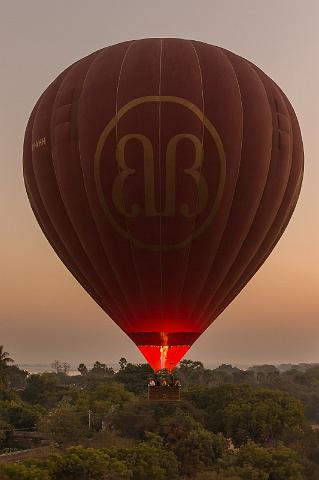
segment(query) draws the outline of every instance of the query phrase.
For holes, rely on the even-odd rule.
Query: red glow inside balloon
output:
[[[138,346],[140,351],[143,355],[154,371],[165,369],[170,371],[174,369],[177,364],[183,357],[191,346],[187,345],[165,346],[145,345]]]

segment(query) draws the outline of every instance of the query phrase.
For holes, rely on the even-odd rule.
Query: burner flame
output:
[[[166,368],[166,364],[167,356],[169,348],[169,346],[161,346],[160,349],[160,359],[161,369],[162,369]]]

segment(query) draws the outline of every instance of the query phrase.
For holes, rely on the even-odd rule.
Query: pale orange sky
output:
[[[191,1],[185,0],[155,2],[150,0],[90,1],[2,0],[0,7],[0,69],[1,73],[0,104],[0,196],[1,238],[0,341],[18,362],[49,362],[56,358],[74,363],[96,361],[115,362],[123,355],[132,361],[143,361],[135,346],[94,303],[76,282],[51,249],[36,223],[26,197],[22,175],[22,145],[25,126],[30,112],[37,98],[62,69],[83,56],[102,47],[129,39],[149,37],[177,37],[190,38],[225,47],[254,62],[273,78],[285,92],[295,108],[301,126],[305,150],[305,176],[300,200],[292,220],[283,237],[266,263],[233,303],[197,342],[187,356],[209,364],[230,363],[240,364],[319,361],[319,217],[318,213],[319,167],[319,90],[318,41],[319,2],[315,0],[224,1],[206,0]]]

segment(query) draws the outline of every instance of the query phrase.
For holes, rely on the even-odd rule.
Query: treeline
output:
[[[296,369],[281,373],[275,366],[261,366],[245,371],[225,365],[213,370],[204,368],[201,362],[186,360],[181,362],[175,373],[182,382],[182,400],[177,404],[150,403],[146,397],[148,377],[153,373],[148,365],[133,365],[121,357],[118,372],[97,361],[91,369],[80,363],[78,376],[72,377],[56,363],[56,373],[28,374],[12,364],[1,348],[0,357],[0,450],[4,454],[23,448],[17,432],[32,431],[32,441],[49,445],[43,459],[28,459],[18,463],[0,462],[0,480],[157,480],[186,478],[204,480],[319,480],[319,433],[313,430],[305,414],[314,422],[318,413],[309,406],[316,403],[314,396],[319,389],[319,367],[309,367],[300,372]]]

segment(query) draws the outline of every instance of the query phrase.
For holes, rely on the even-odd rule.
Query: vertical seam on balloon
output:
[[[126,298],[124,290],[118,280],[118,276],[115,271],[112,265],[109,261],[108,256],[103,243],[102,238],[93,214],[85,181],[84,176],[84,172],[82,166],[81,157],[81,145],[79,135],[78,138],[79,154],[80,164],[80,168],[82,172],[83,184],[89,209],[92,215],[92,220],[95,226],[96,230],[98,236],[107,261],[109,266],[112,271],[115,278],[120,291],[122,292],[124,298]],[[103,55],[107,47],[101,50],[99,54],[95,57],[88,70],[86,73],[78,100],[78,104],[79,106],[89,71],[95,61],[102,55]],[[127,324],[129,324],[129,319],[124,314],[123,316],[126,320]],[[128,301],[126,299],[127,303],[128,305]]]
[[[204,93],[203,82],[202,71],[198,54],[195,46],[193,40],[188,41],[191,46],[196,58],[198,69],[201,87],[202,109],[202,127],[201,140],[202,150],[203,156],[199,171],[199,179],[202,171],[202,165],[204,161],[204,127],[205,106]],[[191,252],[194,239],[192,239],[187,248],[187,252],[186,267],[184,271],[184,279],[182,285],[180,289],[179,299],[177,303],[178,308],[179,308],[181,300],[183,297],[183,291],[186,279],[188,277],[188,273],[190,262]],[[196,228],[197,222],[197,218],[195,214],[193,222],[193,232]],[[189,310],[188,315],[188,320],[194,312]],[[199,203],[199,195],[197,192],[197,208]],[[195,212],[197,209],[195,207]]]
[[[51,153],[52,165],[54,174],[57,188],[63,205],[65,214],[68,220],[68,222],[74,234],[74,236],[85,256],[85,257],[93,272],[103,288],[102,292],[104,295],[104,290],[107,291],[104,284],[102,278],[98,274],[88,255],[86,250],[78,235],[63,199],[59,182],[53,158],[54,154],[54,143],[52,142],[52,146]],[[78,62],[72,66],[61,82],[57,90],[52,106],[50,124],[50,133],[52,138],[54,138],[53,126],[53,122],[54,108],[56,104],[57,100],[61,94],[63,90],[63,85],[65,80],[72,71],[74,67],[78,64]],[[80,271],[82,271],[81,265],[78,264],[78,261],[75,261],[71,254],[71,257],[78,266]],[[107,305],[106,310],[113,312]],[[83,275],[85,279],[86,277],[85,272]],[[92,64],[95,58],[93,57]],[[73,98],[71,103],[73,105]],[[95,291],[94,287],[92,291]],[[64,241],[61,242],[64,244]]]
[[[219,309],[215,314],[215,318],[219,315],[240,292],[247,285],[250,280],[263,264],[267,259],[270,254],[280,239],[284,232],[287,226],[292,215],[297,202],[298,196],[295,202],[293,200],[298,189],[300,193],[301,183],[299,187],[298,183],[300,182],[300,175],[297,181],[293,195],[290,203],[291,205],[289,209],[282,222],[281,221],[282,225],[280,229],[278,234],[267,249],[262,258],[260,262],[258,262],[256,268],[253,269],[253,272],[248,275],[248,279],[245,282],[242,287],[235,289],[233,293],[229,291],[229,296],[225,298]],[[273,85],[279,92],[283,101],[284,102],[289,113],[289,117],[291,128],[292,140],[292,144],[291,159],[292,157],[290,172],[291,172],[293,160],[293,148],[294,150],[293,139],[294,135],[293,130],[293,126],[288,102],[287,102],[284,93],[283,95],[278,86],[272,81]],[[289,179],[288,180],[284,194],[282,200],[282,201],[278,209],[277,214],[272,224],[273,225],[282,206],[283,201],[288,187]],[[241,276],[244,276],[246,271],[250,268],[258,253],[258,251],[250,262]],[[267,234],[263,241],[263,243],[267,240],[267,236],[270,230],[268,230]],[[254,65],[253,66],[257,71],[258,69]]]
[[[134,247],[133,243],[130,238],[129,241],[132,262],[137,280],[139,286],[140,294],[141,298],[144,303],[146,313],[148,311],[147,304],[145,296],[142,285],[141,279],[139,275],[134,252]],[[117,129],[118,121],[117,117],[118,111],[118,96],[120,85],[120,81],[124,64],[129,51],[131,47],[136,41],[132,41],[127,48],[123,57],[119,73],[116,92],[116,101],[115,105],[116,111],[116,122],[115,127],[116,141],[117,145]],[[125,218],[126,231],[130,236],[130,230],[129,230],[127,218]],[[134,317],[134,311],[133,314]]]
[[[77,137],[77,141],[79,157],[79,167],[82,174],[82,183],[86,201],[88,209],[91,214],[92,225],[94,225],[96,237],[104,253],[108,266],[113,272],[114,277],[119,290],[123,293],[112,268],[108,260],[104,246],[91,209],[86,187],[85,186],[84,173],[83,171],[81,157],[82,159],[78,123],[77,119],[77,129],[78,133]],[[80,100],[82,96],[84,87],[88,76],[91,69],[97,60],[103,56],[106,48],[102,48],[93,59],[89,65],[85,74],[79,93],[77,101],[77,110],[79,107]],[[118,302],[110,292],[108,288],[103,279],[95,268],[92,262],[90,262],[97,276],[101,281],[107,294],[114,304],[118,313],[115,317],[125,318],[125,315],[123,315],[122,309]],[[107,311],[106,313],[115,321]],[[87,254],[89,261],[91,257]]]
[[[91,213],[91,219],[93,224],[95,228],[96,237],[101,245],[103,251],[110,270],[112,270],[118,287],[120,291],[122,291],[119,285],[113,270],[108,260],[102,240],[93,215],[92,214],[92,210],[88,199],[87,190],[85,186],[84,175],[81,158],[82,159],[79,133],[78,133],[77,137],[77,141],[79,156],[79,167],[82,174],[83,190],[84,191],[88,209]],[[89,65],[84,77],[80,91],[78,97],[77,103],[79,108],[79,103],[81,98],[86,80],[91,69],[95,63],[105,52],[105,47],[99,51],[99,52],[93,59]],[[118,310],[118,315],[115,316],[123,319],[123,314],[122,309],[118,302],[110,292],[102,277],[99,274],[92,264],[92,266],[96,272],[96,274],[100,279],[103,285],[105,290],[112,301],[116,307],[116,310]],[[77,120],[77,131],[79,132],[78,123]],[[110,314],[106,312],[111,318],[115,321]],[[90,258],[88,254],[88,258]]]
[[[51,140],[52,146],[50,153],[53,173],[56,183],[57,192],[58,192],[61,203],[63,205],[64,211],[65,216],[70,226],[72,232],[75,238],[78,242],[82,251],[83,251],[84,255],[88,262],[92,267],[94,273],[96,274],[95,270],[92,265],[80,241],[77,236],[70,218],[66,208],[64,204],[60,189],[59,183],[58,182],[54,164],[53,159],[53,143]],[[53,137],[52,126],[53,108],[56,102],[57,97],[60,92],[61,86],[63,83],[64,77],[58,87],[56,91],[55,96],[52,102],[52,109],[50,115],[50,122],[49,126],[50,136]],[[65,242],[57,232],[58,237],[59,237],[61,242],[69,253],[72,260],[78,267],[80,272],[82,273],[84,278],[87,279],[86,273],[82,272],[82,268],[74,258],[69,250],[69,248]],[[78,62],[69,69],[69,74]],[[97,277],[98,281],[100,282],[98,275]],[[94,292],[96,288],[92,288]],[[100,294],[97,295],[100,296]]]
[[[249,275],[247,281],[230,296],[220,308],[217,312],[215,318],[218,316],[245,287],[249,282],[254,275],[260,268],[266,260],[281,238],[285,231],[288,225],[296,207],[302,183],[302,171],[297,180],[293,194],[291,199],[289,208],[288,213],[285,217],[281,227],[275,239],[271,244],[263,256],[261,260],[257,265],[256,269]]]
[[[234,75],[235,80],[238,88],[238,92],[241,106],[241,116],[242,120],[241,124],[242,126],[241,135],[240,154],[240,158],[238,163],[238,167],[236,179],[233,189],[232,196],[232,201],[234,197],[236,192],[239,175],[242,161],[242,153],[244,130],[244,112],[242,98],[241,90],[238,77],[234,67],[231,61],[225,51],[222,48],[214,47],[212,48],[217,48],[226,61],[230,67]],[[211,274],[216,257],[217,254],[223,239],[224,234],[228,224],[229,219],[232,209],[232,205],[230,205],[226,221],[225,221],[223,230],[221,233],[219,241],[217,246],[216,246],[214,258],[211,260],[210,267],[207,272],[206,278],[202,285],[202,287],[198,294],[193,310],[196,310],[201,299],[201,295],[205,290],[207,286],[207,282]],[[206,316],[206,307],[201,309],[201,314],[196,323],[199,325],[201,317]],[[207,303],[209,304],[211,300]],[[227,164],[226,167],[227,170]]]
[[[293,131],[291,119],[289,114],[290,132],[292,136],[291,146],[291,150],[290,159],[291,157],[289,172],[285,189],[283,193],[282,198],[271,224],[265,234],[261,242],[259,243],[258,248],[250,262],[242,272],[236,283],[240,282],[240,279],[244,276],[246,271],[254,260],[258,254],[259,251],[267,237],[272,227],[280,209],[283,201],[288,184],[290,174],[292,166],[293,144]],[[236,286],[234,283],[231,288],[220,304],[217,306],[216,311],[219,311],[220,306],[227,303],[227,298],[231,293]],[[277,86],[273,81],[271,81],[273,90],[274,88],[280,96],[283,102],[286,106],[289,113],[289,110],[286,103],[283,94],[282,96],[280,90]],[[264,85],[264,78],[260,74],[260,70],[254,65],[249,62],[251,66],[256,72],[258,76],[261,80]],[[267,94],[268,101],[271,109],[271,105]],[[252,276],[248,277],[250,278],[257,272],[257,268]],[[268,253],[264,260],[265,261],[268,256]],[[272,145],[272,152],[273,150],[273,143]],[[244,285],[248,284],[246,281]],[[270,249],[269,253],[272,251]],[[215,313],[213,311],[213,316]],[[274,124],[273,127],[274,130]]]
[[[40,227],[43,233],[52,247],[55,252],[57,253],[55,248],[53,242],[50,241],[50,235],[48,235],[47,229],[42,221],[41,214],[39,211],[39,206],[33,197],[31,190],[28,186],[26,181],[26,186],[27,194],[31,196],[32,201],[31,206],[33,210]],[[72,266],[73,258],[71,257],[71,264],[69,259],[65,259],[65,255],[61,259],[64,264],[71,272],[76,278],[81,278],[82,274],[81,270]],[[59,240],[67,255],[70,256],[67,250],[59,236],[54,225],[51,220],[43,204],[43,210],[47,216],[51,226],[52,230],[54,231],[57,238]],[[32,172],[33,181],[38,192],[39,198],[42,203],[43,203],[34,172],[32,154],[31,155],[31,163],[30,168]],[[37,109],[35,111],[33,121],[32,123],[31,136],[32,137],[34,122],[38,109],[41,98],[42,100],[43,94],[38,101]],[[102,308],[103,303],[99,297],[93,289],[93,294],[97,299],[96,301],[100,306]],[[84,287],[88,294],[89,293],[88,289]],[[84,275],[84,279],[87,284],[87,282]]]
[[[224,282],[227,280],[227,277],[240,253],[245,242],[249,235],[251,228],[255,221],[256,216],[260,206],[268,180],[268,177],[270,169],[271,155],[272,148],[272,144],[271,142],[270,154],[268,165],[267,175],[261,192],[260,192],[258,204],[255,205],[254,213],[252,211],[252,218],[244,237],[238,250],[236,255],[231,264],[224,273],[223,276],[214,292],[214,298],[216,301],[218,294],[219,290]],[[268,97],[263,83],[260,78],[256,73],[254,69],[251,67],[250,63],[242,59],[247,66],[254,75],[258,80],[258,83],[262,86],[265,96],[267,100],[267,105],[269,108],[271,119],[272,122],[272,114],[271,109],[269,105]],[[208,316],[212,318],[214,314],[214,310],[209,312],[211,304],[213,300],[207,304]],[[271,141],[272,143],[272,135],[271,137]]]
[[[248,279],[244,284],[242,288],[236,289],[234,296],[230,291],[231,299],[228,303],[227,298],[221,306],[221,309],[226,302],[226,305],[224,308],[232,301],[247,284],[249,281],[267,259],[273,249],[278,242],[284,231],[289,221],[286,224],[286,219],[291,217],[292,214],[295,207],[293,207],[291,214],[286,215],[282,223],[282,228],[281,226],[280,232],[275,238],[271,245],[267,248],[266,252],[263,256],[261,261],[256,265],[258,266],[254,269],[253,273],[249,274]],[[291,128],[292,140],[292,147],[291,156],[292,160],[291,163],[290,172],[291,172],[293,160],[293,128],[290,114],[289,116]],[[280,94],[282,99],[286,106],[289,113],[289,106],[286,101],[285,96],[281,94],[279,87],[272,81],[274,87],[277,89]],[[280,210],[286,193],[289,181],[289,177],[288,180],[285,191],[283,196],[282,201],[278,209],[277,214],[274,220],[272,225],[273,225]],[[246,271],[250,268],[257,255],[258,251],[241,276],[244,276]],[[266,240],[270,230],[269,230],[263,242],[263,244]]]
[[[272,137],[271,148],[269,154],[270,155],[269,166],[266,179],[259,203],[255,211],[253,218],[246,235],[241,245],[233,262],[216,291],[216,298],[220,290],[227,281],[228,276],[237,260],[240,256],[247,239],[249,236],[254,225],[263,200],[265,194],[266,188],[269,182],[269,176],[271,169],[271,164],[274,160],[273,159],[273,145],[274,125],[273,120],[272,109],[266,88],[264,84],[263,78],[259,74],[257,69],[248,61],[244,60],[247,66],[253,71],[254,71],[259,81],[262,86],[265,93],[265,97],[270,110],[272,126]],[[210,314],[213,316],[220,306],[224,301],[227,296],[232,289],[241,278],[241,274],[237,276],[235,281],[222,299],[220,299]],[[264,234],[263,238],[259,242],[257,249],[254,255],[258,253],[258,251],[264,240],[273,222],[272,222],[268,229]],[[281,204],[280,204],[273,218],[274,219],[276,216]],[[242,274],[245,270],[245,267],[242,271]]]
[[[123,296],[126,300],[126,304],[129,305],[129,303],[126,297],[125,292],[123,288],[118,280],[118,276],[115,270],[110,262],[109,262],[107,253],[105,249],[104,244],[97,225],[95,219],[94,215],[92,215],[92,219],[94,224],[96,228],[97,234],[99,237],[108,265],[112,271],[115,278],[120,291],[121,291]],[[92,214],[92,209],[89,200],[88,192],[86,187],[82,165],[82,163],[80,160],[80,166],[82,173],[84,188],[86,195],[88,203],[89,208]],[[89,71],[87,71],[82,87],[82,91],[79,97],[78,102],[79,104],[82,95],[85,84],[86,79]],[[126,325],[130,325],[130,321],[128,317],[121,312],[121,318],[125,318]],[[92,63],[89,68],[90,69],[94,62],[99,56],[104,54],[105,48],[100,52],[100,54],[95,57]],[[81,160],[81,149],[79,141],[79,156]],[[122,309],[119,310],[122,312]]]
[[[160,286],[161,290],[160,303],[160,307],[161,321],[163,321],[163,269],[162,246],[162,180],[161,175],[162,171],[161,160],[161,102],[158,102],[158,108],[159,106],[158,115],[158,122],[159,126],[158,133],[158,139],[159,147],[158,145],[159,153],[158,151],[159,187],[160,212],[159,221],[160,247],[159,253],[160,259]],[[158,95],[161,96],[162,69],[162,54],[163,42],[160,38],[160,45],[159,68],[159,91]]]

